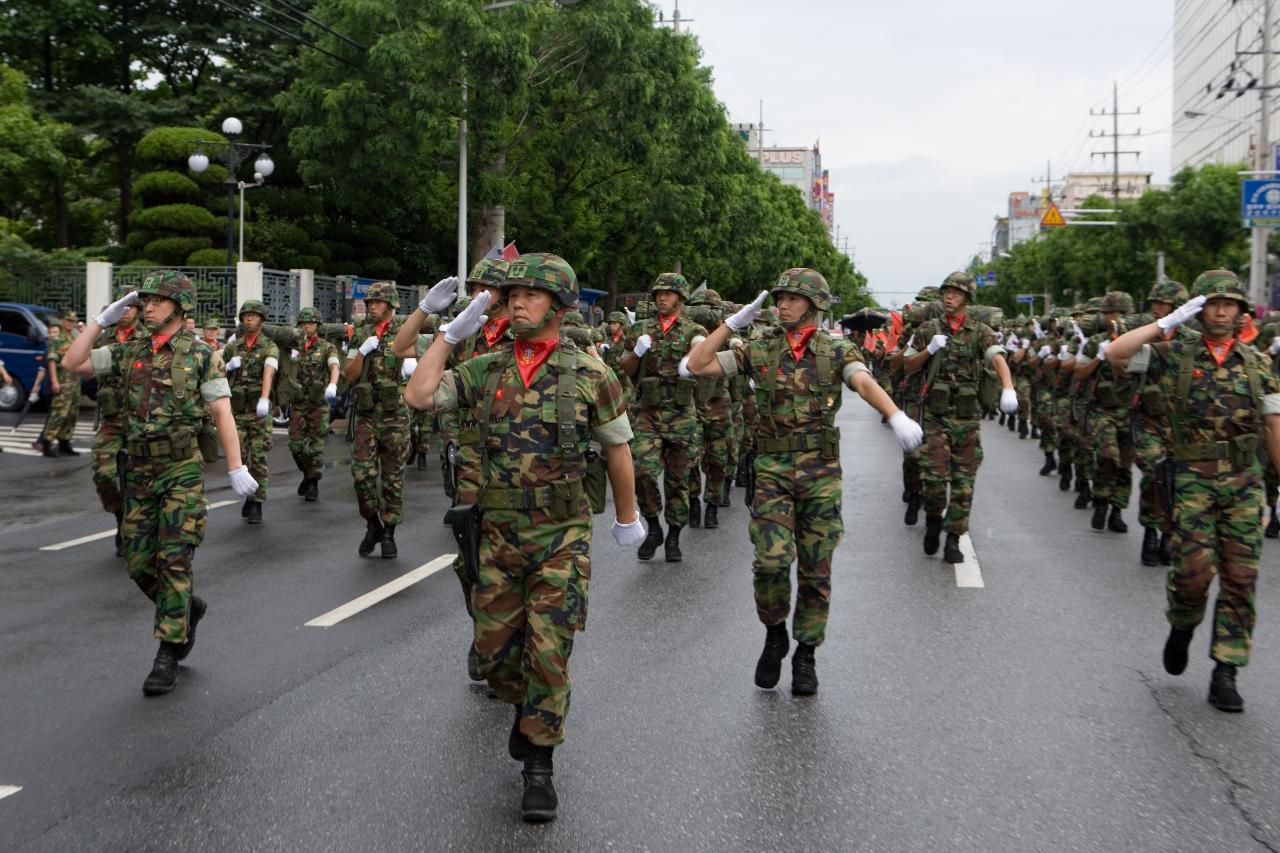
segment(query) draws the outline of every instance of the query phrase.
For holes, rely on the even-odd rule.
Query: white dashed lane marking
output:
[[[40,551],[58,551],[114,536],[116,531],[112,529],[70,540],[41,547]],[[208,504],[208,511],[237,503],[237,501],[225,500]]]
[[[2,799],[17,793],[22,790],[22,786],[4,785],[0,785],[0,799]]]
[[[447,566],[451,565],[456,555],[452,554],[445,554],[357,598],[306,623],[307,627],[330,627],[364,610],[421,581]]]
[[[966,561],[954,565],[955,579],[958,588],[984,588],[985,586],[980,567],[970,536],[966,533],[960,537],[960,549]]]

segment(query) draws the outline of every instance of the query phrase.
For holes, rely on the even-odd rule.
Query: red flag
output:
[[[895,311],[890,311],[890,329],[886,334],[886,348],[890,351],[897,346],[897,343],[903,328],[903,324],[902,313]]]
[[[502,260],[509,262],[515,260],[520,254],[513,240],[502,249]]]

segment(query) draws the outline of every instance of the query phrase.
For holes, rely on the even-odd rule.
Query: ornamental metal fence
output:
[[[61,311],[70,310],[80,312],[85,310],[86,269],[84,265],[55,266],[48,275],[6,281],[0,285],[0,300],[36,305]]]
[[[342,282],[339,277],[316,274],[314,278],[313,306],[319,310],[325,322],[340,322],[343,318],[344,291]]]
[[[146,276],[159,270],[171,270],[187,276],[195,284],[197,292],[196,318],[201,323],[211,317],[218,319],[224,328],[233,328],[236,324],[236,294],[237,272],[235,267],[140,267],[125,266],[112,268],[112,294],[122,284],[140,286]]]
[[[300,306],[300,276],[297,272],[263,269],[263,298],[268,310],[267,322],[294,326]]]

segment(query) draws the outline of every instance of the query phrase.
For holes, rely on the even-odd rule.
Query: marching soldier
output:
[[[755,684],[767,690],[777,684],[783,659],[790,647],[785,623],[791,614],[791,565],[797,563],[797,595],[792,629],[797,645],[792,661],[792,694],[813,695],[818,689],[814,653],[824,639],[829,610],[832,555],[842,534],[840,436],[834,420],[842,402],[842,384],[857,392],[888,420],[904,450],[921,442],[921,427],[895,406],[875,381],[854,344],[816,328],[822,312],[830,308],[830,290],[824,277],[814,269],[794,268],[783,272],[772,290],[783,331],[736,348],[724,349],[731,335],[748,329],[770,291],[762,291],[755,301],[733,315],[695,347],[688,359],[688,370],[698,376],[750,375],[756,380],[759,426],[754,467],[756,482],[749,533],[755,550],[753,573],[757,614],[766,628],[766,640],[755,670]]]
[[[625,400],[629,410],[634,400],[634,388],[629,376],[621,369],[621,358],[625,354],[624,337],[630,326],[630,322],[624,311],[614,311],[607,315],[605,340],[597,346],[603,360],[614,372],[623,388]]]
[[[215,317],[211,317],[206,319],[203,325],[203,342],[215,351],[221,350],[223,345],[219,340],[219,335],[221,331],[221,323],[219,319]]]
[[[729,505],[727,480],[732,475],[731,460],[736,467],[736,456],[732,455],[734,429],[729,378],[699,377],[695,400],[701,435],[700,452],[696,463],[690,466],[690,526],[718,529],[718,508]],[[709,331],[718,327],[724,318],[718,291],[707,288],[699,298],[690,302],[689,317]],[[732,338],[725,346],[742,343],[740,339]],[[700,517],[703,503],[706,516]],[[705,495],[703,480],[705,476]]]
[[[125,390],[122,386],[123,376],[107,374],[99,378],[96,402],[98,407],[99,423],[92,449],[93,481],[104,510],[114,515],[116,521],[115,550],[118,557],[124,556],[122,530],[124,498],[120,486],[118,456],[124,445],[127,412],[124,407]],[[130,304],[124,308],[117,323],[102,330],[94,343],[94,349],[124,343],[136,337],[146,337],[139,325],[137,304]],[[116,298],[121,300],[134,289],[126,285],[117,287]]]
[[[243,334],[225,347],[226,366],[231,392],[230,404],[240,438],[241,456],[258,485],[255,494],[246,498],[241,514],[249,524],[261,524],[262,504],[266,501],[269,470],[269,453],[273,444],[271,416],[271,394],[280,359],[278,346],[261,331],[268,309],[260,300],[246,300],[237,314]]]
[[[304,476],[297,493],[309,502],[318,500],[318,480],[323,476],[325,438],[328,434],[329,408],[336,399],[340,361],[334,344],[319,337],[319,327],[323,320],[319,311],[313,307],[305,307],[299,312],[297,321],[303,336],[293,360],[297,371],[298,396],[290,405],[289,446],[292,457]]]
[[[905,357],[912,348],[918,328],[927,320],[929,313],[941,299],[938,287],[926,286],[918,292],[911,310],[903,312],[904,326],[894,350],[887,358],[891,386],[899,389],[898,403],[909,408],[915,407],[918,422],[923,422],[923,401],[921,397],[924,377],[922,373],[907,373],[904,364]],[[924,494],[923,479],[926,446],[922,443],[909,449],[904,449],[902,468],[904,492],[903,500],[907,505],[903,523],[909,526],[917,525]]]
[[[976,285],[966,272],[952,272],[939,287],[946,316],[923,323],[917,334],[917,341],[927,341],[925,351],[905,356],[906,369],[913,373],[925,370],[924,405],[925,464],[922,473],[926,527],[923,549],[926,555],[936,554],[944,527],[947,535],[942,558],[949,563],[964,562],[958,540],[967,532],[975,477],[982,460],[980,432],[980,385],[984,363],[994,366],[1002,388],[998,406],[1006,415],[1016,413],[1019,407],[1007,364],[990,328],[968,316],[971,300],[976,298]]]
[[[207,514],[204,486],[204,460],[216,459],[216,446],[206,447],[213,438],[206,425],[206,411],[212,416],[227,464],[232,489],[240,497],[252,496],[258,485],[241,462],[234,419],[228,402],[230,392],[220,356],[183,328],[181,311],[195,309],[195,287],[187,277],[168,271],[149,275],[138,290],[118,299],[97,316],[66,353],[64,367],[84,377],[119,377],[126,428],[123,458],[125,469],[123,538],[127,573],[154,605],[154,636],[161,642],[152,669],[142,687],[146,695],[170,693],[178,678],[178,664],[194,647],[197,624],[207,610],[206,602],[193,594],[193,557],[204,536]],[[148,336],[137,336],[90,351],[103,329],[118,324],[129,307],[140,300]]]
[[[617,510],[612,532],[619,545],[634,545],[645,535],[635,505],[629,442],[632,436],[619,383],[610,369],[561,336],[560,320],[578,301],[577,277],[563,258],[534,252],[511,261],[503,289],[516,339],[514,346],[472,358],[444,372],[453,347],[482,327],[489,294],[481,292],[432,343],[406,389],[406,399],[416,408],[439,411],[466,409],[477,428],[474,454],[467,459],[478,467],[476,503],[466,511],[479,514],[474,592],[475,640],[482,672],[496,696],[514,707],[515,720],[507,743],[510,756],[524,763],[521,814],[530,823],[555,819],[558,801],[552,781],[554,748],[563,742],[571,688],[568,663],[575,633],[585,628],[590,561],[593,462],[588,441],[600,443]],[[603,480],[597,498],[603,505]]]
[[[1261,545],[1263,473],[1257,449],[1261,437],[1272,464],[1280,466],[1280,380],[1270,370],[1265,357],[1236,338],[1236,321],[1249,304],[1244,286],[1232,271],[1215,270],[1202,273],[1193,284],[1191,300],[1152,323],[1124,334],[1107,348],[1106,359],[1127,365],[1130,372],[1147,372],[1163,392],[1171,438],[1168,454],[1174,463],[1173,513],[1177,553],[1166,583],[1170,632],[1162,654],[1165,671],[1177,676],[1185,670],[1194,630],[1203,619],[1214,575],[1219,579],[1210,656],[1215,663],[1207,699],[1217,710],[1242,712],[1244,703],[1236,684],[1237,668],[1249,663],[1256,612],[1256,585]],[[1166,339],[1167,333],[1199,315],[1203,340]]]
[[[700,428],[695,405],[696,379],[679,376],[679,363],[704,335],[701,327],[681,314],[689,294],[689,284],[681,273],[661,273],[650,290],[657,317],[637,321],[628,332],[620,367],[633,379],[636,388],[634,457],[637,497],[649,531],[636,556],[648,561],[663,543],[667,562],[682,562],[679,538],[681,529],[690,522],[689,478],[700,440]],[[664,511],[663,491],[668,529],[664,539],[659,516]],[[661,492],[657,481],[661,474],[663,481]]]
[[[78,416],[81,387],[80,378],[72,372],[62,368],[62,361],[72,342],[76,339],[78,316],[74,311],[63,311],[56,332],[51,327],[46,363],[53,396],[45,426],[35,445],[46,457],[65,456],[78,456],[79,452],[71,444]]]
[[[352,473],[361,516],[366,520],[367,530],[357,550],[360,556],[369,556],[378,544],[382,558],[393,558],[399,555],[394,533],[402,518],[404,469],[409,451],[409,414],[401,393],[404,384],[403,361],[393,350],[393,342],[401,324],[393,315],[398,303],[398,291],[392,282],[377,282],[367,287],[365,321],[355,328],[352,339],[361,343],[350,352],[343,370],[355,403],[356,426],[352,449]]]
[[[1094,512],[1090,526],[1095,530],[1105,529],[1124,534],[1128,529],[1121,513],[1128,504],[1132,486],[1132,469],[1135,459],[1131,427],[1132,386],[1126,371],[1102,360],[1106,349],[1123,331],[1124,318],[1133,312],[1133,298],[1123,291],[1111,291],[1104,296],[1101,305],[1105,331],[1089,338],[1075,369],[1076,377],[1088,384],[1089,431],[1097,463],[1092,485]]]

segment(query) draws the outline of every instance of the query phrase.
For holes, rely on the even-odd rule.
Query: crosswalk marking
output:
[[[4,798],[17,793],[22,790],[22,786],[6,785],[0,785],[0,799]]]

